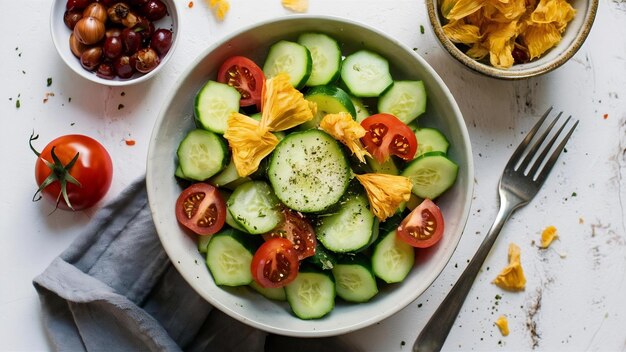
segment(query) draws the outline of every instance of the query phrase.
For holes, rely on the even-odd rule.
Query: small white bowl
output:
[[[402,309],[423,293],[441,272],[456,248],[468,217],[473,189],[473,164],[470,141],[463,117],[453,97],[443,81],[425,60],[408,47],[380,31],[352,21],[324,16],[297,15],[260,23],[234,33],[205,50],[183,74],[166,99],[155,124],[148,153],[147,168],[147,189],[151,210],[159,237],[172,262],[188,283],[203,297],[220,310],[244,323],[266,331],[282,335],[306,337],[318,337],[342,334],[374,324]],[[218,68],[225,59],[234,55],[244,55],[262,65],[270,45],[282,39],[296,40],[298,33],[322,30],[342,43],[342,52],[349,53],[365,47],[389,59],[392,73],[396,79],[419,79],[424,81],[428,95],[427,112],[419,118],[422,124],[440,129],[450,140],[449,155],[460,167],[456,184],[437,201],[445,217],[445,234],[436,246],[417,252],[417,263],[403,283],[391,285],[381,285],[379,294],[367,303],[351,304],[337,300],[335,309],[323,318],[315,320],[302,320],[294,316],[286,302],[270,301],[247,287],[220,287],[215,284],[205,264],[205,259],[198,251],[195,239],[184,232],[176,220],[175,203],[182,190],[174,177],[177,146],[187,132],[194,128],[194,98],[199,89],[210,79],[215,79]]]
[[[426,5],[430,22],[439,43],[451,56],[466,67],[476,72],[499,79],[512,80],[529,78],[550,72],[567,62],[581,47],[590,31],[594,21],[598,5],[598,0],[568,0],[577,13],[568,24],[560,42],[554,47],[550,49],[539,58],[523,64],[514,64],[510,69],[502,69],[491,66],[488,62],[478,61],[468,56],[444,34],[442,27],[446,23],[440,11],[441,0],[426,0]]]
[[[154,22],[155,28],[163,28],[172,30],[172,45],[168,52],[160,61],[159,65],[153,70],[146,74],[135,73],[131,78],[125,79],[117,77],[110,79],[106,79],[99,77],[93,72],[89,71],[81,66],[80,59],[73,55],[70,49],[69,39],[72,32],[65,24],[63,18],[66,8],[67,0],[54,0],[52,7],[50,19],[50,26],[52,39],[59,55],[70,68],[80,76],[94,82],[109,86],[126,86],[146,81],[156,75],[167,63],[173,54],[178,40],[179,19],[177,6],[174,0],[161,0],[167,5],[168,14],[163,18]]]

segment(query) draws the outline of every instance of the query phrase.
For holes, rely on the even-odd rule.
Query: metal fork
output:
[[[566,126],[570,121],[571,115],[566,120],[546,143],[546,138],[550,135],[563,112],[559,113],[537,139],[533,145],[529,147],[531,142],[552,110],[551,106],[531,130],[514,152],[505,167],[499,183],[500,208],[494,222],[473,258],[456,283],[435,312],[415,341],[412,351],[439,351],[442,347],[472,285],[504,224],[515,210],[529,203],[532,198],[536,195],[543,184],[577,125],[578,121],[574,122],[565,135],[561,137]],[[559,143],[553,148],[559,139]]]

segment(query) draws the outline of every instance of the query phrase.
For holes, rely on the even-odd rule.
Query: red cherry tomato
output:
[[[111,184],[113,169],[111,158],[105,148],[97,141],[87,136],[81,135],[66,135],[55,139],[46,145],[41,153],[37,152],[32,145],[32,141],[36,140],[39,136],[30,136],[31,148],[38,156],[35,168],[35,177],[39,188],[33,199],[38,200],[37,196],[41,194],[46,198],[53,201],[59,208],[67,210],[81,210],[92,206],[102,199],[109,189]]]
[[[284,220],[273,230],[262,237],[267,240],[271,238],[278,237],[286,238],[291,241],[298,256],[298,260],[302,260],[315,254],[316,242],[317,244],[316,236],[313,227],[303,214],[286,208],[283,212]]]
[[[418,143],[412,130],[405,124],[392,114],[380,113],[368,117],[361,122],[361,124],[367,132],[361,139],[366,149],[375,159],[381,163],[385,161],[390,155],[395,155],[405,160],[409,160],[413,159],[417,150]]]
[[[262,69],[251,60],[242,56],[233,56],[226,60],[219,69],[217,78],[218,82],[225,83],[237,89],[241,95],[240,106],[244,107],[248,106],[255,105],[260,109],[262,91],[265,79]]]
[[[442,214],[438,206],[433,203],[430,199],[425,199],[422,203],[411,212],[401,223],[397,229],[397,236],[403,241],[416,248],[426,248],[432,246],[440,240],[444,231],[444,222]]]
[[[176,215],[178,222],[198,235],[211,235],[216,233],[224,226],[226,215],[226,203],[217,188],[207,183],[195,183],[184,190],[179,196],[176,203]]]
[[[291,242],[285,238],[276,237],[269,239],[260,246],[255,253],[252,260],[251,267],[252,276],[257,283],[263,287],[270,288],[282,287],[292,282],[296,277],[298,273],[299,267],[298,255]]]

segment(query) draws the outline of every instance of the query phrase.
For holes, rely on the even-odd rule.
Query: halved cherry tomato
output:
[[[269,239],[258,248],[253,257],[251,265],[251,270],[254,280],[260,285],[267,288],[283,287],[290,283],[296,278],[299,268],[298,256],[291,241],[285,238],[276,237]]]
[[[262,69],[251,60],[242,56],[233,56],[226,60],[219,69],[217,78],[218,82],[227,84],[235,88],[241,95],[240,106],[244,107],[248,106],[255,105],[260,109],[261,97],[263,87],[265,79]]]
[[[416,248],[426,248],[432,246],[440,240],[444,231],[444,222],[442,214],[438,206],[429,199],[425,199],[422,203],[411,212],[401,223],[397,229],[397,235],[403,241]]]
[[[302,260],[315,254],[316,242],[317,244],[316,236],[313,227],[303,214],[286,208],[283,211],[284,220],[273,230],[263,236],[265,240],[276,237],[280,237],[285,238],[291,241],[298,256],[298,260]]]
[[[211,235],[218,232],[224,226],[226,215],[226,205],[224,200],[217,188],[207,183],[195,183],[184,190],[179,196],[176,203],[176,215],[178,222],[198,235]]]
[[[409,127],[392,114],[380,113],[368,117],[360,123],[366,131],[365,136],[361,138],[365,148],[378,162],[382,163],[391,155],[395,155],[405,160],[412,160],[417,150],[418,143],[414,133]]]

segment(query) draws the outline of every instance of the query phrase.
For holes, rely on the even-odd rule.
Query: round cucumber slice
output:
[[[294,87],[299,89],[304,86],[311,74],[312,68],[312,59],[309,50],[304,46],[294,42],[282,40],[274,44],[270,47],[269,52],[262,70],[268,79],[284,72],[288,74],[290,78],[290,82]]]
[[[319,125],[324,116],[341,112],[347,112],[354,118],[356,117],[357,113],[354,105],[349,95],[343,90],[335,86],[328,85],[324,86],[319,86],[311,88],[305,96],[306,100],[314,102],[317,104],[317,112],[313,119],[302,124],[299,129],[303,130],[320,127]]]
[[[342,65],[341,74],[342,80],[353,95],[357,97],[379,97],[393,82],[389,69],[389,64],[387,60],[381,56],[373,52],[365,50],[361,50],[346,57]]]
[[[426,91],[423,81],[396,81],[391,88],[384,93],[380,98],[378,104],[378,110],[382,113],[388,113],[395,116],[401,121],[407,124],[416,119],[420,115],[424,113],[426,109]]]
[[[440,195],[453,185],[456,179],[458,172],[458,165],[451,161],[442,152],[431,152],[425,154],[410,162],[401,175],[410,179],[413,185],[412,192],[419,197],[423,198],[434,199]]]

